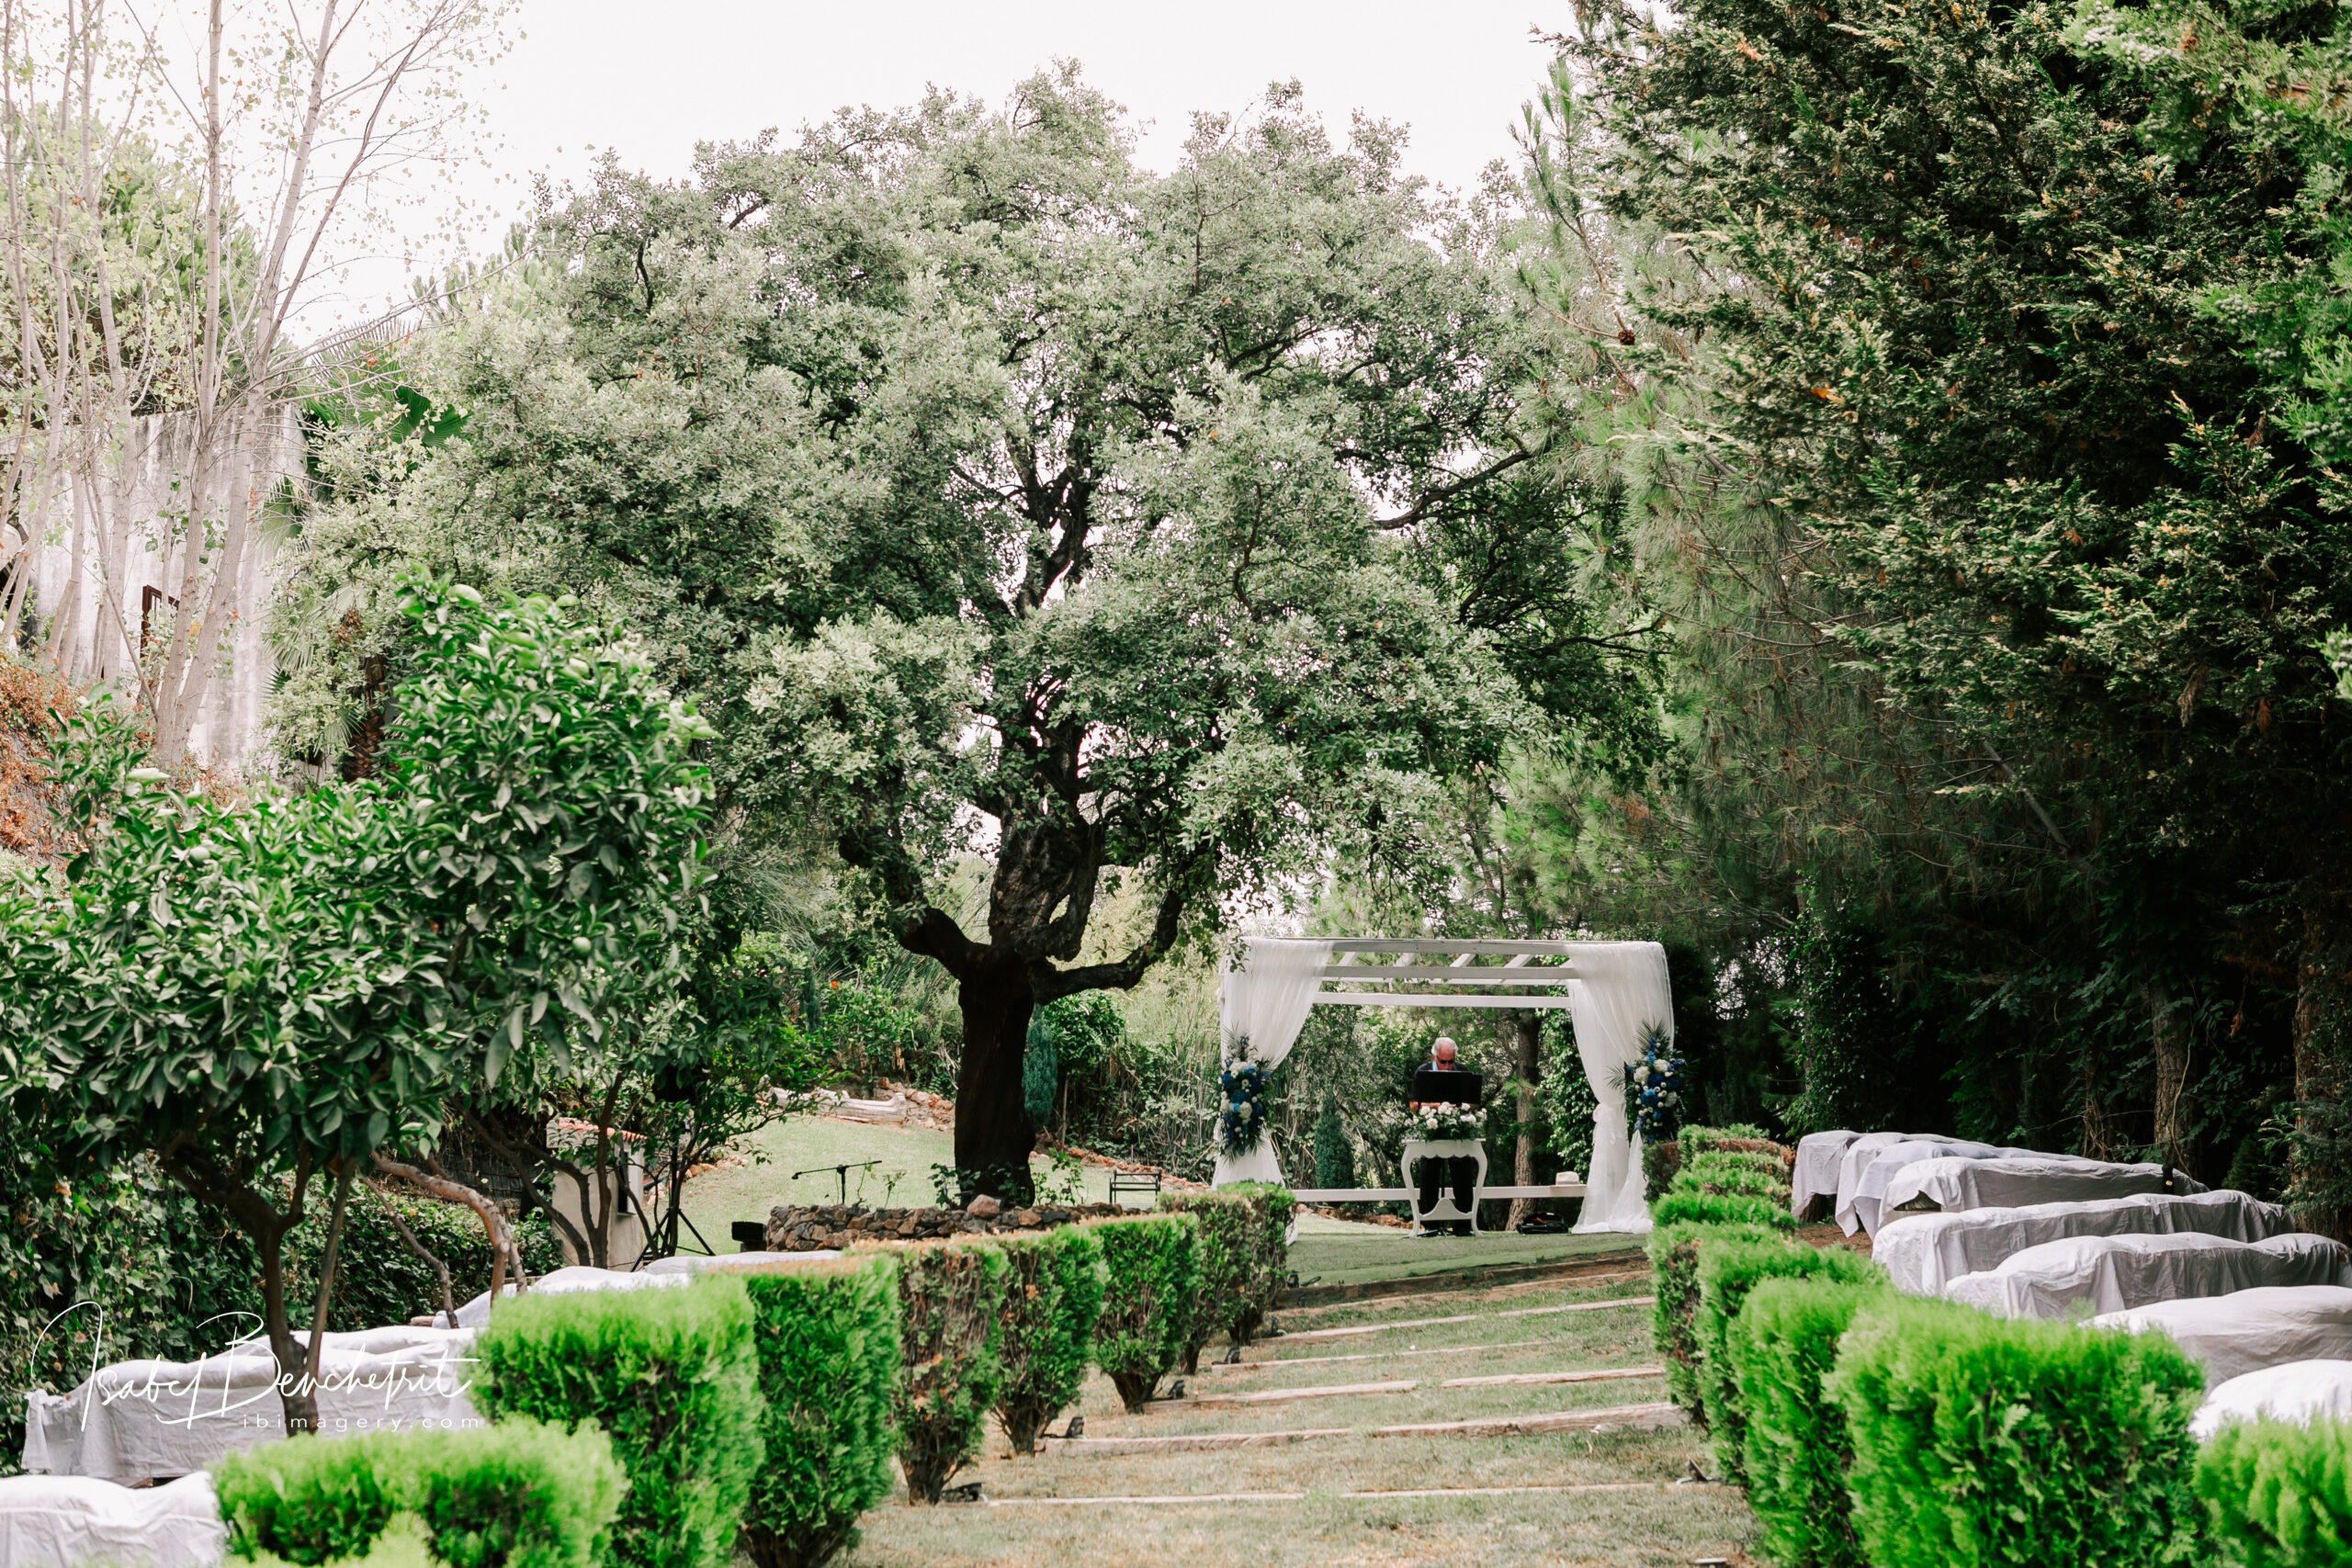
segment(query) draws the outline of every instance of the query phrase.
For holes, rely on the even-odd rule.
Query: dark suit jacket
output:
[[[1413,1075],[1410,1100],[1422,1104],[1443,1103],[1476,1107],[1482,1103],[1482,1076],[1476,1073],[1457,1068],[1448,1071],[1425,1063]]]

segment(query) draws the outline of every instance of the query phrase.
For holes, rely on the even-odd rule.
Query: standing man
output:
[[[1427,1105],[1453,1105],[1476,1108],[1482,1104],[1482,1076],[1458,1066],[1456,1043],[1449,1037],[1439,1037],[1433,1047],[1431,1061],[1417,1067],[1412,1079],[1408,1109],[1419,1110]],[[1442,1186],[1451,1184],[1457,1207],[1468,1214],[1475,1199],[1477,1161],[1462,1156],[1443,1160],[1422,1158],[1412,1175],[1418,1178],[1418,1215],[1426,1216],[1437,1201]],[[1472,1234],[1467,1219],[1452,1223],[1451,1230],[1459,1236]]]

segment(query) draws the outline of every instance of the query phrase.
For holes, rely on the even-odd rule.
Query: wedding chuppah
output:
[[[1283,1182],[1279,1157],[1263,1126],[1262,1092],[1272,1071],[1290,1053],[1314,1005],[1569,1010],[1580,1064],[1596,1098],[1591,1167],[1579,1182],[1572,1172],[1547,1186],[1476,1186],[1476,1199],[1583,1197],[1577,1232],[1645,1233],[1649,1229],[1639,1130],[1626,1115],[1627,1077],[1674,1029],[1666,955],[1657,942],[1250,938],[1222,978],[1220,1021],[1223,1100],[1214,1183]],[[1294,1190],[1306,1202],[1413,1201],[1412,1172],[1401,1171],[1406,1186]]]

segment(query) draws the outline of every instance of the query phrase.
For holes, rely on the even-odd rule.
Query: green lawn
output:
[[[745,1141],[744,1152],[754,1163],[712,1170],[687,1182],[684,1213],[718,1252],[730,1251],[729,1223],[739,1220],[763,1220],[778,1202],[832,1203],[840,1201],[842,1186],[833,1166],[879,1160],[875,1168],[848,1171],[848,1200],[876,1207],[922,1206],[936,1201],[931,1167],[953,1163],[953,1134],[926,1129],[850,1122],[814,1117],[796,1117],[769,1126]],[[1088,1201],[1107,1201],[1109,1172],[1090,1167],[1082,1173]],[[1042,1182],[1050,1167],[1041,1158],[1033,1163]],[[824,1168],[795,1179],[792,1172]],[[691,1250],[692,1237],[681,1235]]]

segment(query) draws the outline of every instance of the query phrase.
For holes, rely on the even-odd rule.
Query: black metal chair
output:
[[[1161,1179],[1159,1173],[1136,1173],[1114,1171],[1109,1185],[1109,1201],[1113,1205],[1125,1206],[1125,1194],[1140,1194],[1144,1199],[1140,1208],[1148,1209],[1156,1206],[1156,1200],[1160,1189]]]

